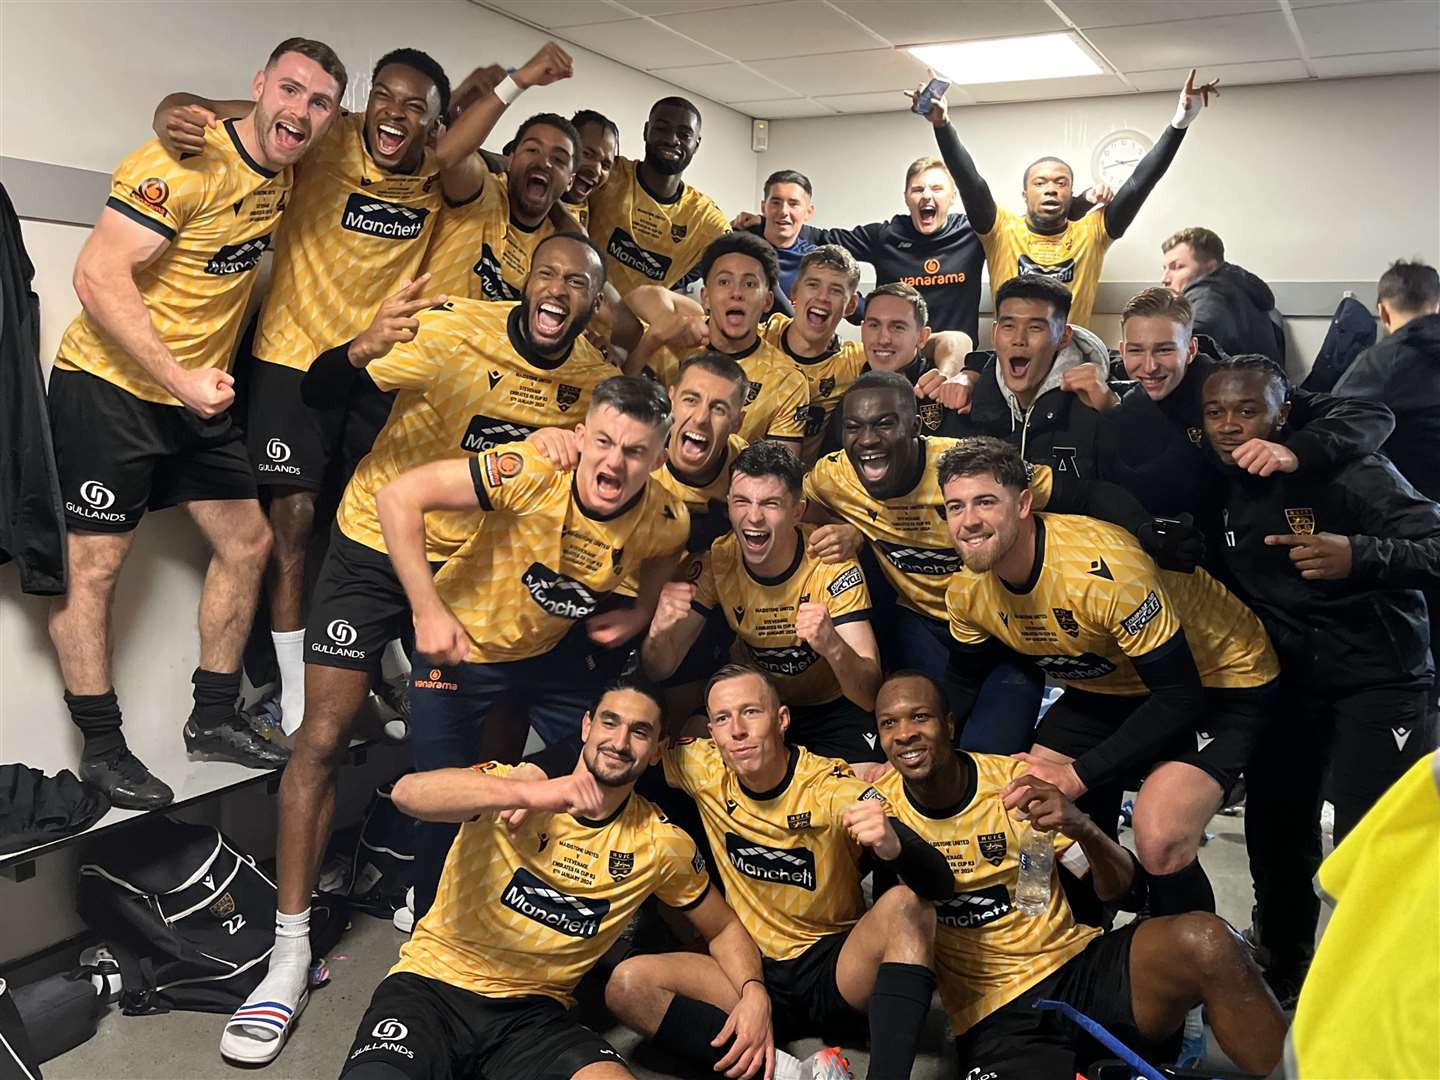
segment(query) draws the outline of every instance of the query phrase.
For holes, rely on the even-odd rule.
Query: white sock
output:
[[[804,1080],[804,1064],[801,1060],[786,1052],[777,1048],[775,1052],[775,1059],[774,1080]]]
[[[280,672],[281,689],[282,731],[287,735],[293,734],[302,724],[304,712],[304,629],[286,632],[272,632],[272,638]]]
[[[311,908],[307,908],[299,914],[288,914],[277,910],[275,943],[269,961],[268,973],[248,998],[247,1005],[266,1001],[279,1002],[294,1010],[307,986],[311,958],[309,930]],[[243,1027],[246,1034],[260,1041],[273,1041],[280,1033],[271,1027],[256,1024]]]

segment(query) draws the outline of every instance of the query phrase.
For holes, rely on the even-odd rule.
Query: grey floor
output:
[[[244,1071],[223,1063],[217,1050],[224,1017],[193,1012],[146,1017],[126,1017],[113,1010],[102,1021],[96,1038],[43,1066],[45,1080],[233,1080]],[[268,1080],[305,1080],[336,1076],[370,995],[394,959],[402,937],[389,923],[358,914],[353,928],[330,958],[331,985],[315,993],[281,1058],[261,1074]],[[1210,826],[1215,837],[1202,851],[1202,861],[1216,889],[1218,911],[1239,928],[1248,925],[1251,900],[1243,839],[1243,820],[1238,817],[1217,817]],[[587,1008],[588,1022],[605,1032],[620,1052],[630,1055],[632,1068],[640,1078],[700,1075],[673,1070],[646,1047],[635,1051],[637,1039],[596,1008]],[[958,1079],[959,1073],[944,1031],[944,1020],[936,1008],[912,1077],[916,1080]],[[865,1075],[865,1055],[859,1052],[849,1055],[857,1077]],[[814,1051],[820,1044],[805,1041],[790,1048],[801,1057]]]

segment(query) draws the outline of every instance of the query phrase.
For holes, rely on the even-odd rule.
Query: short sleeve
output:
[[[774,439],[800,440],[804,438],[809,402],[809,389],[804,377],[799,371],[793,369],[784,372],[777,400],[777,408],[766,435]]]
[[[658,867],[658,881],[655,894],[661,902],[674,909],[687,910],[699,904],[710,890],[710,880],[705,859],[690,836],[677,827],[667,822],[658,822],[655,836]]]
[[[207,195],[206,170],[202,156],[178,163],[164,151],[157,140],[152,140],[125,158],[115,169],[106,206],[171,241],[182,227],[203,209]]]
[[[719,604],[718,591],[714,576],[712,554],[708,552],[695,562],[697,568],[693,583],[696,590],[692,599],[692,609],[703,615],[708,615]]]
[[[674,386],[678,381],[681,362],[680,358],[674,349],[668,346],[662,346],[653,353],[649,360],[649,367],[655,378],[662,386],[668,389]]]
[[[389,353],[367,365],[365,371],[380,390],[427,390],[437,385],[442,371],[461,344],[452,307],[449,303],[417,314],[419,328],[413,340],[396,344]]]
[[[486,511],[503,510],[523,512],[532,508],[544,497],[558,472],[527,443],[515,443],[477,455],[470,459],[471,476],[481,508]]]
[[[666,781],[670,786],[692,793],[707,786],[719,756],[712,740],[699,738],[684,738],[678,740],[662,753],[662,764]]]
[[[946,596],[947,615],[952,639],[963,645],[981,645],[992,639],[989,634],[966,618],[970,598],[969,593],[962,578],[957,574],[947,589]]]
[[[858,562],[848,560],[832,566],[826,564],[827,576],[824,602],[833,622],[836,626],[869,619],[871,614],[871,601],[864,573]]]
[[[1032,500],[1032,511],[1043,511],[1049,504],[1053,495],[1054,483],[1054,475],[1052,469],[1047,465],[1026,463],[1026,468]]]
[[[828,797],[831,820],[838,823],[846,809],[856,801],[873,800],[888,804],[886,797],[878,788],[856,777],[851,766],[836,759],[832,764],[831,775],[826,779],[825,790]]]
[[[1126,656],[1133,660],[1146,656],[1168,642],[1182,628],[1177,613],[1155,575],[1132,576],[1122,585],[1108,589],[1109,596],[1103,612],[1104,629],[1110,633]]]
[[[803,497],[809,502],[829,507],[826,493],[832,482],[831,471],[837,458],[837,454],[831,454],[820,458],[804,476],[803,487]]]
[[[689,510],[682,501],[665,493],[658,501],[647,525],[643,542],[637,546],[637,554],[642,560],[680,554],[684,551],[690,530]],[[658,483],[652,482],[651,487],[657,493],[664,491]]]

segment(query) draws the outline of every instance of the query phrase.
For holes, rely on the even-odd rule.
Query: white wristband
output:
[[[1170,126],[1180,130],[1185,129],[1199,114],[1203,107],[1203,101],[1198,93],[1190,98],[1187,108],[1186,95],[1182,92],[1176,111]]]
[[[512,76],[508,75],[495,86],[493,92],[502,103],[507,106],[513,103],[525,90],[514,81]]]

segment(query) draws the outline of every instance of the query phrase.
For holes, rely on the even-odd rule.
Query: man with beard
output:
[[[569,120],[580,136],[581,151],[570,187],[560,199],[565,209],[584,232],[588,229],[590,196],[606,184],[619,156],[619,132],[616,123],[595,110],[583,109],[576,112]]]
[[[268,579],[271,631],[280,673],[282,726],[288,735],[298,727],[304,715],[305,562],[313,530],[317,495],[333,484],[332,465],[347,468],[368,450],[391,405],[382,394],[361,395],[323,413],[305,406],[299,386],[311,362],[324,351],[361,333],[400,284],[417,276],[442,199],[439,155],[426,146],[449,107],[449,81],[439,63],[421,50],[405,48],[386,53],[375,65],[366,112],[344,115],[317,144],[297,176],[283,227],[277,232],[271,284],[257,318],[248,391],[247,441],[258,484],[269,489],[268,514],[275,538]],[[249,102],[214,102],[186,93],[165,98],[156,111],[155,130],[174,157],[199,152],[201,136],[215,117],[244,115]],[[474,155],[475,144],[461,153],[453,132],[439,144],[452,165]]]
[[[1021,182],[1026,211],[1023,216],[999,206],[949,121],[945,98],[937,99],[926,116],[933,125],[944,162],[954,179],[970,223],[984,248],[992,289],[997,289],[1017,274],[1043,274],[1064,283],[1075,296],[1071,322],[1088,328],[1104,258],[1110,244],[1123,235],[1174,158],[1187,129],[1217,90],[1218,79],[1198,88],[1194,85],[1195,71],[1191,70],[1182,90],[1176,114],[1160,138],[1101,212],[1073,217],[1073,169],[1057,157],[1042,157],[1027,167]]]
[[[917,671],[893,673],[877,694],[876,722],[892,771],[875,784],[898,819],[945,855],[953,875],[956,896],[937,905],[935,953],[937,980],[963,1071],[1002,1080],[1070,1080],[1086,1067],[1084,1031],[1054,1012],[1036,1010],[1036,1000],[1062,1000],[1100,1023],[1130,1046],[1159,1045],[1177,1036],[1189,1011],[1200,1004],[1223,1050],[1246,1073],[1267,1075],[1280,1059],[1286,1022],[1244,946],[1224,921],[1206,912],[1148,918],[1107,934],[1077,923],[1055,872],[1044,912],[1030,917],[1015,909],[1023,841],[1028,828],[1051,833],[1060,863],[1082,854],[1099,896],[1112,902],[1128,894],[1137,875],[1133,857],[1060,792],[1011,758],[954,751],[954,723],[936,681]]]
[[[662,754],[666,781],[695,799],[731,905],[759,948],[778,1029],[789,1037],[853,1038],[869,1024],[871,1080],[908,1080],[933,991],[934,904],[953,894],[952,876],[939,853],[888,814],[886,801],[843,764],[786,743],[791,716],[770,679],[758,669],[730,664],[714,674],[704,691],[709,738],[685,739]],[[734,993],[724,972],[700,956],[635,956],[616,967],[606,991],[606,1004],[624,1023],[689,1061],[723,1072],[720,1045]],[[860,880],[872,867],[890,872],[902,881],[866,909]],[[812,1058],[809,1076],[837,1080],[851,1076],[836,1048]],[[777,1056],[775,1076],[798,1080],[804,1076],[799,1062]]]
[[[1127,302],[1122,312],[1120,351],[1127,375],[1137,383],[1104,418],[1103,444],[1107,455],[1100,469],[1106,478],[1124,486],[1153,513],[1171,516],[1200,513],[1214,480],[1211,456],[1204,445],[1201,384],[1221,354],[1213,342],[1194,334],[1193,310],[1186,297],[1161,286],[1143,290]],[[1342,463],[1378,450],[1394,428],[1394,418],[1383,404],[1293,389],[1286,439],[1254,438],[1234,451],[1234,465],[1259,478],[1279,473],[1322,474]]]
[[[1027,657],[1067,689],[1040,721],[1031,752],[1018,755],[1032,773],[1076,801],[1112,836],[1124,787],[1142,779],[1133,817],[1136,852],[1148,876],[1150,912],[1158,915],[1214,910],[1214,895],[1197,857],[1203,829],[1237,781],[1270,704],[1279,664],[1258,618],[1203,570],[1182,574],[1159,570],[1130,535],[1086,516],[1034,514],[1025,465],[1015,449],[993,438],[966,439],[943,456],[938,467],[949,527],[966,569],[952,577],[946,596],[952,638],[951,677],[964,693],[956,720],[962,721],[986,674],[1003,658]],[[1006,802],[1014,807],[1022,793],[1012,789]]]
[[[1283,367],[1285,360],[1283,319],[1275,310],[1274,294],[1265,282],[1239,265],[1226,261],[1224,243],[1216,233],[1203,227],[1188,227],[1173,234],[1162,243],[1162,286],[1183,294],[1194,309],[1193,332],[1212,338],[1224,353],[1234,355],[1258,353],[1270,357]]]
[[[279,1003],[296,1015],[305,1004],[310,896],[334,811],[336,776],[374,670],[387,643],[406,632],[410,609],[389,559],[376,508],[377,494],[387,483],[411,469],[437,460],[464,459],[525,435],[531,428],[558,423],[588,407],[591,392],[613,370],[580,335],[599,303],[604,261],[584,237],[553,236],[537,248],[525,300],[519,305],[457,300],[436,307],[437,297],[425,297],[423,276],[386,302],[370,327],[353,341],[317,357],[302,386],[307,399],[323,409],[357,392],[396,392],[395,405],[371,452],[360,462],[344,493],[311,604],[306,656],[307,710],[279,796],[277,937],[268,975],[228,1026],[221,1048],[227,1057],[252,1062],[274,1060],[289,1029],[246,1022],[257,1003]],[[432,514],[427,522],[424,559],[436,567],[460,549],[476,525],[473,514]]]
[[[68,591],[51,605],[49,628],[61,666],[67,709],[85,737],[79,775],[102,790],[115,806],[149,810],[171,803],[174,794],[127,747],[111,672],[110,633],[114,588],[144,511],[183,504],[213,550],[200,606],[200,662],[193,676],[195,707],[184,733],[187,748],[257,768],[283,764],[285,756],[254,736],[235,716],[244,637],[253,615],[270,540],[240,432],[227,413],[235,397],[229,359],[265,247],[292,193],[293,168],[335,122],[348,75],[331,48],[317,41],[291,37],[277,46],[253,80],[246,116],[203,131],[201,158],[178,164],[154,140],[127,156],[116,169],[105,208],[76,263],[73,281],[83,309],[63,335],[51,380],[49,407],[67,523]]]
[[[590,192],[588,233],[606,253],[608,276],[622,298],[639,285],[656,284],[668,288],[687,275],[710,243],[729,229],[725,217],[710,198],[681,180],[701,144],[701,118],[697,107],[683,97],[666,97],[653,104],[644,128],[645,156],[640,163],[620,156],[606,185]]]
[[[583,748],[573,773],[551,780],[524,779],[509,766],[497,763],[408,774],[396,783],[395,805],[422,820],[461,823],[444,871],[437,902],[401,949],[399,961],[374,992],[340,1074],[347,1080],[411,1080],[483,1074],[493,1080],[609,1080],[633,1076],[613,1046],[570,1016],[576,984],[617,940],[631,917],[650,895],[687,916],[729,992],[724,1066],[742,1075],[767,1075],[774,1052],[768,999],[758,949],[711,882],[694,842],[633,790],[637,780],[660,755],[661,709],[652,689],[625,679],[607,686],[580,723]],[[524,823],[510,829],[498,811],[528,810]]]
[[[552,113],[537,113],[520,124],[504,171],[492,174],[474,148],[484,141],[509,106],[525,89],[570,78],[573,68],[570,56],[552,42],[511,76],[504,76],[460,112],[439,144],[445,203],[421,268],[432,275],[432,285],[447,295],[499,301],[520,299],[534,247],[557,228],[550,212],[572,183],[581,138],[567,119]]]
[[[810,393],[804,377],[778,348],[760,336],[760,320],[769,307],[778,276],[774,251],[763,240],[737,231],[720,237],[707,247],[698,269],[702,279],[701,308],[656,286],[641,286],[630,293],[625,303],[650,324],[638,345],[630,353],[624,368],[636,374],[648,368],[664,386],[673,387],[684,360],[709,349],[731,356],[742,368],[748,383],[739,435],[748,442],[771,439],[798,452]]]
[[[853,559],[826,564],[806,553],[810,527],[804,525],[803,470],[789,452],[763,441],[746,448],[731,465],[728,504],[731,533],[716,541],[688,581],[667,583],[640,654],[644,669],[651,678],[668,679],[687,657],[713,612],[719,608],[738,640],[740,653],[770,674],[793,717],[792,739],[819,755],[855,762],[880,760],[868,712],[881,677],[878,649],[870,624],[871,606],[863,571]]]
[[[1234,455],[1249,439],[1285,440],[1289,384],[1281,368],[1260,354],[1233,358],[1206,374],[1202,394],[1206,439],[1220,463],[1225,488],[1214,524],[1216,556],[1241,597],[1260,615],[1282,660],[1282,703],[1258,741],[1246,771],[1246,838],[1256,896],[1254,937],[1267,953],[1267,975],[1281,1000],[1297,995],[1313,952],[1320,904],[1311,885],[1321,861],[1319,814],[1323,786],[1335,808],[1334,841],[1337,846],[1390,785],[1436,745],[1427,702],[1434,682],[1424,590],[1440,584],[1440,508],[1415,490],[1383,456],[1367,455],[1326,470],[1256,477],[1235,466]]]
[[[909,666],[942,680],[948,668],[951,643],[945,597],[950,581],[963,567],[948,530],[936,464],[958,440],[925,434],[913,390],[903,376],[893,371],[863,373],[846,393],[839,410],[844,450],[823,456],[806,476],[804,491],[813,520],[827,521],[810,534],[809,553],[827,563],[855,559],[865,541],[885,581],[869,583],[873,594],[888,586],[896,602],[877,604],[878,637],[887,669]],[[1006,665],[992,677],[966,722],[961,745],[969,749],[1005,752],[1029,747],[1043,684],[1030,665]],[[1055,513],[1083,513],[1118,523],[1137,534],[1157,558],[1180,560],[1180,551],[1164,544],[1140,503],[1122,489],[1104,482],[1081,483],[1072,474],[1037,465],[1027,467],[1032,504]],[[867,321],[892,298],[873,294]],[[1199,533],[1191,530],[1191,547],[1198,547]]]

